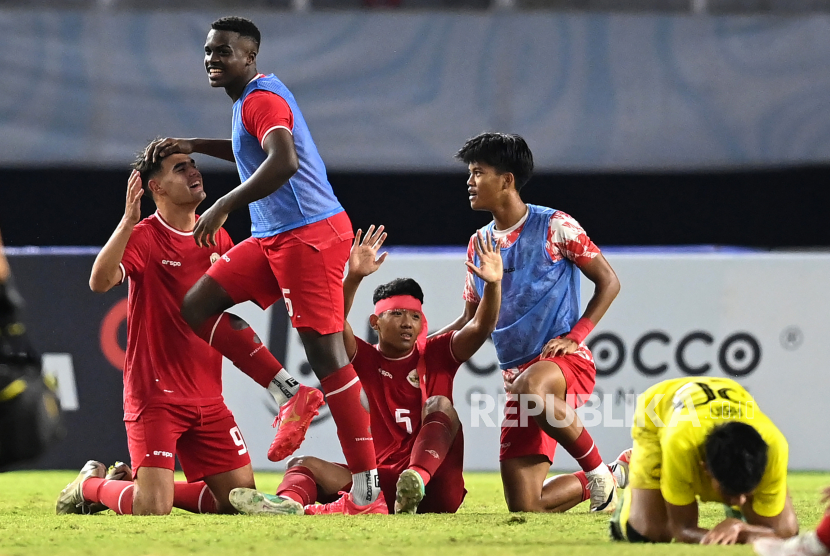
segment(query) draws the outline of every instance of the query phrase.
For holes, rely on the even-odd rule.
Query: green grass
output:
[[[110,511],[91,516],[54,516],[54,502],[61,488],[75,477],[76,472],[51,471],[0,473],[0,555],[111,555],[262,554],[267,556],[365,554],[388,556],[424,554],[491,554],[497,556],[541,554],[565,554],[572,556],[603,554],[649,556],[656,554],[752,554],[749,547],[650,546],[613,544],[607,539],[607,516],[587,514],[587,503],[563,515],[510,514],[506,511],[499,476],[494,473],[468,473],[466,477],[469,493],[462,509],[455,515],[399,516],[294,516],[288,517],[195,515],[176,510],[168,517],[117,516]],[[830,474],[800,473],[790,475],[790,485],[802,530],[813,529],[824,511],[819,502],[819,488],[830,482]],[[707,503],[701,511],[703,526],[710,526],[723,517],[721,506]],[[273,493],[281,476],[264,472],[257,475],[258,488]]]

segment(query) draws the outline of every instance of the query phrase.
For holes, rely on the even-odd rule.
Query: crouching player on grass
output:
[[[453,405],[453,379],[460,365],[471,357],[486,341],[496,324],[501,296],[502,261],[490,235],[479,234],[475,244],[479,265],[467,265],[485,284],[481,303],[475,317],[459,330],[427,337],[427,321],[422,310],[423,292],[415,280],[400,278],[378,287],[374,293],[375,310],[368,320],[378,334],[378,345],[372,345],[356,337],[347,321],[344,335],[347,350],[364,388],[370,408],[371,426],[378,463],[379,483],[385,496],[366,510],[338,498],[338,492],[350,489],[351,475],[346,467],[311,457],[296,457],[289,461],[285,477],[274,496],[247,489],[237,489],[231,492],[231,503],[243,513],[301,514],[416,513],[453,513],[460,507],[466,493],[463,477],[463,441],[460,422]],[[375,258],[386,236],[382,228],[370,227],[363,241],[358,230],[353,246],[344,283],[345,311],[347,317],[360,281],[378,269],[387,255]]]
[[[749,393],[736,382],[725,378],[698,377],[667,380],[653,386],[638,398],[632,430],[633,446],[629,467],[630,488],[611,520],[610,531],[613,539],[634,542],[678,542],[708,544],[731,544],[748,543],[763,537],[788,538],[798,533],[798,524],[787,488],[788,444],[783,435],[761,411]],[[709,531],[698,524],[698,501],[719,502],[726,505],[727,518]]]
[[[196,335],[180,315],[179,307],[186,292],[233,244],[226,232],[220,228],[215,247],[198,247],[193,240],[197,206],[205,199],[202,177],[191,156],[177,153],[148,162],[141,153],[128,180],[125,216],[97,257],[90,277],[91,290],[102,293],[129,279],[126,359],[124,369],[124,416],[132,467],[117,463],[107,475],[104,465],[92,459],[60,494],[56,504],[57,514],[92,513],[109,508],[120,514],[169,514],[172,507],[203,513],[234,513],[227,494],[234,488],[255,486],[248,450],[232,414],[223,401],[221,377],[222,356]],[[158,209],[155,214],[141,221],[140,200],[143,194],[151,195]],[[174,459],[177,455],[188,482],[174,482]],[[237,318],[238,330],[248,326]]]

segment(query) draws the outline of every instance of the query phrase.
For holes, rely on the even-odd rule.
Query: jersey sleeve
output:
[[[375,347],[364,340],[355,335],[356,349],[354,358],[352,360],[352,365],[361,381],[369,379],[370,371],[377,368],[375,361],[375,355],[377,351]]]
[[[476,288],[474,279],[475,275],[469,268],[467,268],[463,295],[464,301],[472,303],[479,304],[481,300]],[[474,259],[475,251],[473,242],[476,236],[474,234],[470,239],[467,248],[466,261],[474,264]]]
[[[689,505],[696,501],[693,483],[694,479],[695,468],[698,464],[698,457],[696,449],[692,442],[685,441],[683,435],[677,434],[666,434],[661,440],[662,459],[660,481],[660,490],[666,502],[679,506]]]
[[[579,268],[593,259],[600,253],[599,248],[592,242],[585,231],[573,217],[561,211],[557,211],[550,218],[546,244],[546,248],[552,260],[556,262],[564,258],[574,262]]]
[[[248,95],[243,102],[242,111],[242,121],[246,131],[257,138],[261,146],[267,134],[276,129],[281,128],[286,129],[293,134],[294,118],[292,110],[284,98],[270,91],[258,90]]]
[[[135,227],[129,239],[120,263],[120,267],[122,271],[121,284],[129,277],[133,277],[143,272],[149,259],[151,248],[151,237],[150,239],[151,227],[142,225]]]
[[[768,442],[768,457],[767,466],[760,482],[753,495],[752,508],[754,512],[763,517],[773,517],[779,515],[784,509],[786,503],[787,489],[788,445],[782,433],[776,429],[774,433],[773,440]]]

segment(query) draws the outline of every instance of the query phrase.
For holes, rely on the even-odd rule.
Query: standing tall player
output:
[[[610,265],[574,219],[561,211],[524,203],[519,193],[532,175],[533,161],[530,149],[520,136],[486,132],[467,141],[455,157],[469,165],[468,193],[472,209],[491,212],[494,220],[482,229],[496,238],[504,261],[503,295],[498,323],[492,336],[509,395],[501,434],[500,467],[507,504],[510,511],[564,511],[589,497],[591,511],[613,512],[616,501],[616,480],[602,460],[592,438],[573,411],[587,399],[593,391],[596,371],[591,353],[583,342],[619,292],[619,281]],[[465,311],[449,329],[458,329],[476,315],[485,285],[480,277],[468,271],[464,293]],[[545,481],[558,442],[581,466],[583,471]],[[595,291],[583,315],[579,315],[579,271],[595,284]],[[475,266],[479,263],[474,234],[468,248],[468,262]]]
[[[201,175],[190,155],[176,154],[150,163],[140,155],[129,178],[125,213],[122,220],[96,258],[90,278],[91,290],[104,293],[129,278],[127,326],[128,334],[124,372],[124,415],[134,480],[107,480],[104,465],[91,459],[75,479],[59,494],[56,513],[90,513],[107,507],[121,514],[167,515],[174,506],[194,512],[234,512],[227,497],[232,488],[255,485],[247,447],[232,414],[222,399],[221,354],[205,346],[180,315],[179,307],[186,292],[214,262],[232,248],[232,242],[223,228],[218,231],[216,244],[213,248],[198,247],[191,238],[197,219],[195,210],[205,197]],[[145,192],[152,196],[158,211],[140,222],[140,199]],[[177,455],[189,483],[174,482],[174,459]]]
[[[309,363],[324,389],[353,480],[351,492],[345,495],[360,508],[371,505],[380,493],[368,414],[360,406],[361,385],[345,349],[343,334],[343,273],[353,237],[351,223],[327,181],[326,170],[303,116],[290,90],[274,76],[257,73],[256,61],[261,33],[251,21],[233,16],[215,20],[205,42],[205,66],[211,87],[223,87],[233,102],[232,140],[192,139],[167,139],[157,142],[147,155],[152,160],[178,152],[198,152],[236,162],[242,183],[220,199],[201,216],[194,230],[194,239],[201,247],[215,244],[216,233],[230,212],[248,205],[252,221],[252,237],[238,245],[207,272],[186,295],[181,313],[196,333],[233,361],[248,354],[235,340],[234,324],[223,312],[235,304],[252,299],[264,308],[283,297],[292,323],[300,335]],[[297,442],[283,442],[283,428],[296,422],[293,414],[312,415],[317,406],[295,396],[281,410],[282,424],[268,457],[277,462],[297,448]],[[280,385],[290,394],[298,385],[285,381]]]
[[[368,322],[378,334],[378,345],[372,345],[355,336],[350,325],[345,323],[346,349],[365,388],[369,405],[381,487],[387,503],[376,502],[373,513],[455,513],[466,495],[463,477],[463,440],[459,418],[453,406],[453,380],[458,368],[482,346],[496,325],[501,295],[502,260],[489,235],[479,234],[474,245],[480,264],[469,269],[485,282],[481,304],[475,316],[460,330],[427,337],[427,323],[422,307],[424,297],[420,286],[413,279],[399,278],[375,288],[373,298],[375,309]],[[366,513],[343,499],[329,502],[341,490],[348,488],[351,477],[344,467],[313,457],[302,457],[290,459],[285,477],[274,496],[243,488],[232,491],[230,500],[242,513],[287,514],[313,514],[349,514]],[[381,228],[370,227],[363,241],[358,230],[349,261],[349,271],[343,285],[347,316],[360,282],[379,268],[386,254],[377,259],[377,253],[386,236]]]

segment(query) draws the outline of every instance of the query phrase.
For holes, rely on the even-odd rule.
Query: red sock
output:
[[[830,550],[830,514],[826,514],[823,519],[818,526],[816,530],[816,535],[819,541],[826,547]]]
[[[265,346],[249,325],[240,319],[228,313],[222,313],[218,318],[214,317],[207,319],[198,332],[198,336],[206,341],[224,356],[233,362],[235,366],[262,386],[267,388],[272,380],[283,367]],[[240,323],[244,323],[244,327],[240,328]]]
[[[439,411],[427,415],[416,438],[411,455],[409,467],[420,474],[425,486],[443,462],[454,440],[452,432],[452,420],[448,415]]]
[[[360,399],[361,385],[353,367],[350,363],[321,380],[321,386],[326,395],[326,399],[337,428],[338,437],[350,472],[354,474],[375,469],[377,464],[370,428],[370,420],[368,411],[363,408]]]
[[[294,500],[305,506],[316,502],[317,498],[317,487],[315,478],[311,470],[303,466],[295,466],[286,470],[284,477],[276,492],[277,495]]]
[[[125,515],[132,515],[133,508],[134,483],[130,481],[120,481],[91,478],[85,481],[83,485],[83,496],[86,501],[94,503],[100,502],[118,514]],[[216,505],[214,497],[204,482],[190,483],[176,481],[174,485],[174,507],[197,513],[216,513]]]
[[[109,508],[119,514],[132,514],[134,483],[131,481],[121,481],[90,478],[83,483],[83,496],[86,501],[94,503],[102,503]]]
[[[217,513],[216,502],[214,496],[204,481],[190,483],[178,481],[174,483],[174,497],[173,506],[194,513],[212,514]]]
[[[580,482],[583,490],[582,495],[582,501],[588,500],[590,497],[590,491],[587,487],[589,482],[586,476],[585,471],[580,471],[573,474]]]
[[[568,445],[563,444],[563,448],[574,458],[583,470],[587,472],[592,471],[603,464],[603,462],[598,450],[590,434],[588,433],[587,428],[583,428],[582,432],[576,440],[572,444]]]

